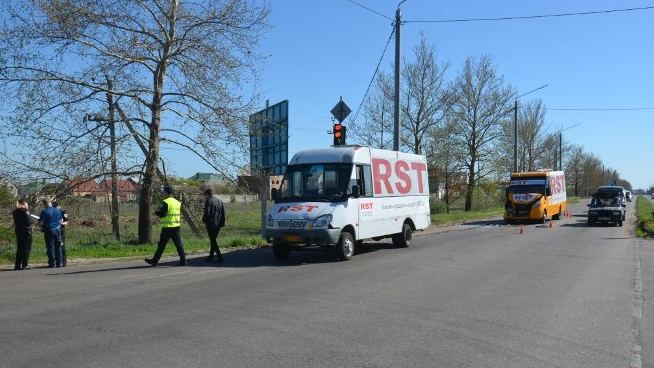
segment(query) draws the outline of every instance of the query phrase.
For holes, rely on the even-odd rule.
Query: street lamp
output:
[[[570,129],[575,127],[581,125],[581,123],[578,123],[568,127],[561,130],[559,130],[559,165],[558,170],[563,170],[562,165],[562,132],[563,132]]]
[[[517,145],[518,137],[517,139],[518,131],[517,127],[518,123],[518,100],[522,97],[539,90],[544,88],[548,86],[547,84],[541,86],[516,97],[514,107],[514,151],[513,149],[514,157],[514,164],[513,171],[516,172],[518,171],[517,156]]]

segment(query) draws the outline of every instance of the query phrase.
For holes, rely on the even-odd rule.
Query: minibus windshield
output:
[[[276,202],[301,201],[343,201],[348,193],[348,188],[353,166],[352,164],[303,164],[301,165],[290,165],[288,166],[277,195]]]

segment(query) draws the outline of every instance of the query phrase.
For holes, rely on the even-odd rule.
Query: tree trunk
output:
[[[475,162],[474,158],[471,162],[471,165],[469,165],[469,176],[467,186],[465,202],[465,211],[471,211],[472,207],[472,202],[473,192],[475,184]]]
[[[149,243],[153,240],[151,232],[152,226],[152,218],[151,214],[153,187],[159,156],[159,134],[161,119],[161,95],[163,88],[163,80],[165,72],[165,65],[162,65],[155,74],[155,90],[151,107],[152,117],[150,127],[150,134],[148,142],[148,152],[146,165],[139,204],[139,217],[138,240],[139,244]]]
[[[450,179],[448,174],[446,174],[445,177],[445,195],[446,209],[446,213],[449,214],[450,212],[450,208],[449,189],[449,183]]]
[[[119,206],[118,192],[117,163],[116,141],[115,120],[113,97],[111,91],[113,87],[112,82],[109,78],[107,78],[108,90],[107,96],[108,108],[108,120],[110,135],[111,165],[111,176],[112,180],[111,187],[111,213],[112,231],[116,239],[120,241]]]

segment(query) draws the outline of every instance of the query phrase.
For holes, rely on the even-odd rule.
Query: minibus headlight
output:
[[[332,219],[332,215],[328,214],[329,215],[324,215],[319,217],[314,221],[313,226],[314,229],[319,228],[321,229],[326,228],[330,225]]]
[[[613,211],[613,215],[617,216],[620,215],[621,215],[621,211]]]
[[[534,207],[540,207],[541,203],[541,201],[539,200],[535,202],[534,203]]]

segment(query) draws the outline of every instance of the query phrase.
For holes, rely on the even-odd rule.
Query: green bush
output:
[[[445,213],[446,211],[446,204],[435,195],[431,195],[430,198],[430,213],[432,214]]]
[[[13,228],[2,226],[0,226],[0,244],[5,245],[10,245],[15,243],[15,232]]]
[[[16,199],[6,186],[2,185],[0,185],[0,207],[13,207],[15,204]]]

